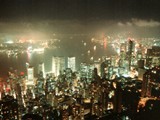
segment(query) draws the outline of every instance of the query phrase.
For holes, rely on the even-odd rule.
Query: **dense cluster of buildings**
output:
[[[27,66],[27,75],[12,73],[9,74],[7,84],[2,86],[1,91],[0,111],[2,119],[7,120],[27,120],[27,118],[49,120],[86,120],[90,119],[93,120],[97,119],[122,120],[127,120],[160,119],[158,112],[160,110],[159,106],[160,102],[160,53],[160,46],[150,46],[150,48],[133,40],[129,39],[119,45],[119,47],[115,47],[118,55],[109,57],[103,56],[98,60],[93,60],[89,63],[81,63],[77,70],[76,57],[67,57],[51,56],[52,62],[50,65],[51,71],[45,71],[45,60],[43,63],[39,63],[38,70],[38,75],[34,77],[34,66]],[[151,119],[149,115],[153,115]]]

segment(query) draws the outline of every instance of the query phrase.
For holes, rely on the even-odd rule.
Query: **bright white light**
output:
[[[28,42],[33,43],[33,40],[31,39],[28,40],[30,41]]]
[[[120,49],[116,49],[117,54],[120,54]]]
[[[29,63],[26,62],[26,67],[28,68],[29,67]]]
[[[90,60],[93,60],[95,58],[91,57]]]
[[[157,46],[156,42],[155,44],[154,42],[154,46]]]
[[[87,53],[90,54],[90,50],[88,50]]]
[[[127,74],[123,74],[122,76],[127,77],[131,77]]]
[[[91,39],[92,43],[95,39],[93,38]]]
[[[96,46],[94,46],[94,50],[96,50]]]
[[[38,48],[36,49],[32,50],[35,52],[44,52],[44,48]]]
[[[34,82],[32,81],[26,81],[26,85],[34,85]]]
[[[129,118],[130,117],[126,116],[126,120],[129,120]]]
[[[32,46],[29,46],[27,49],[28,51],[32,50]]]
[[[10,40],[5,43],[11,44],[15,43],[11,40]]]

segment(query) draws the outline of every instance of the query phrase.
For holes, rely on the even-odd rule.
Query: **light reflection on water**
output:
[[[35,67],[35,74],[36,76],[37,67],[40,62],[43,62],[43,54],[34,53],[30,53],[24,52],[26,53],[22,53],[17,55],[9,55],[5,53],[0,53],[0,77],[7,77],[8,73],[8,71],[14,72],[16,71],[18,75],[20,72],[24,72],[26,75],[26,63],[29,63],[30,65]]]
[[[113,55],[113,50],[108,46],[106,50],[103,50],[99,47],[97,47],[97,51],[96,54],[92,51],[91,53],[91,50],[89,55],[88,53],[88,49],[84,50],[77,50],[78,48],[80,49],[82,47],[70,48],[63,46],[64,48],[62,49],[55,49],[49,48],[51,49],[46,49],[43,51],[45,52],[40,54],[36,52],[29,52],[19,51],[18,50],[16,56],[14,53],[8,56],[9,55],[4,52],[0,52],[0,77],[6,77],[8,73],[8,71],[14,71],[16,70],[19,75],[20,72],[24,72],[26,75],[26,63],[29,63],[31,67],[32,65],[34,68],[34,74],[36,77],[38,69],[38,65],[41,63],[44,63],[45,67],[45,72],[47,72],[51,71],[52,67],[51,63],[52,61],[52,56],[63,56],[65,57],[72,56],[76,57],[76,68],[78,68],[80,63],[84,62],[88,63],[93,62],[89,60],[91,56],[94,56],[95,60],[96,60],[103,56],[109,55],[112,53]],[[83,55],[83,56],[80,55],[84,54]]]

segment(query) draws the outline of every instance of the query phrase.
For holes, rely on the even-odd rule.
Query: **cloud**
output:
[[[132,23],[137,26],[142,27],[156,27],[160,26],[160,22],[159,21],[149,20],[150,21],[145,20],[133,19],[132,18]]]
[[[118,22],[117,25],[121,27],[124,26],[122,27],[131,26],[145,27],[159,27],[160,26],[160,22],[158,21],[152,20],[148,20],[136,19],[134,18],[129,21],[122,23],[123,22]]]
[[[125,24],[121,22],[118,22],[117,25],[121,27],[125,26]]]
[[[128,26],[132,26],[133,24],[130,22],[126,22],[127,27]]]

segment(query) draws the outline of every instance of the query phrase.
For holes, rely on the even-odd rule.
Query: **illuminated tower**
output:
[[[30,66],[30,67],[27,68],[27,79],[26,84],[29,85],[34,85],[34,68]]]
[[[102,62],[100,68],[101,66],[101,78],[106,78],[106,75],[105,70],[107,66],[105,62]]]
[[[66,67],[65,61],[65,57],[52,57],[52,73],[54,73],[56,77],[57,76],[61,73],[59,72],[65,70],[65,65]]]
[[[134,51],[134,42],[133,41],[129,39],[127,49],[127,55],[129,66],[129,71],[131,69],[132,55]]]
[[[106,49],[107,43],[107,38],[106,36],[103,40],[104,49]]]
[[[146,66],[149,67],[150,67],[152,63],[152,59],[153,53],[152,49],[147,49],[146,60]]]
[[[80,66],[80,77],[83,78],[87,78],[88,68],[86,63],[81,63]]]
[[[121,43],[120,50],[120,58],[119,65],[120,67],[124,67],[124,61],[126,57],[126,44],[125,43]]]
[[[151,73],[149,69],[148,72],[147,70],[143,76],[142,89],[141,97],[142,96],[143,97],[150,96],[151,95],[151,91],[149,90],[151,90],[151,86],[150,82],[151,78]]]
[[[114,92],[115,92],[113,103],[114,105],[114,109],[113,109],[115,113],[120,113],[122,109],[121,105],[122,101],[122,91],[121,86],[119,82],[116,82],[116,88]]]
[[[76,58],[74,57],[68,57],[67,60],[68,61],[67,68],[71,68],[72,71],[76,71]]]
[[[94,68],[97,68],[98,75],[101,75],[101,65],[99,61],[94,61]]]
[[[45,74],[44,66],[44,63],[40,63],[38,66],[38,74],[42,74],[43,78]]]
[[[139,80],[143,80],[143,76],[146,71],[144,68],[144,60],[138,60],[137,64],[138,70],[138,78]]]
[[[103,112],[105,112],[107,110],[108,106],[108,98],[109,100],[108,95],[109,92],[107,86],[108,88],[107,82],[103,82],[101,88],[101,92],[100,97],[101,97],[100,101],[102,105]]]

